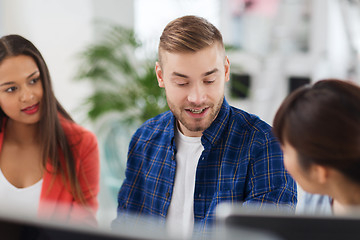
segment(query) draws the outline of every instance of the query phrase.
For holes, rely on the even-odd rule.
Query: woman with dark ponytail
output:
[[[305,194],[305,200],[302,206],[304,212],[337,214],[352,211],[353,207],[360,206],[360,87],[351,82],[333,79],[317,81],[313,86],[306,86],[295,91],[286,98],[277,112],[273,124],[273,131],[280,141],[284,152],[284,162],[287,169],[300,186],[307,192],[320,195]]]
[[[1,197],[0,207],[10,203],[31,211],[42,218],[52,218],[85,224],[96,224],[95,216],[98,206],[97,196],[99,189],[99,157],[97,141],[95,135],[75,123],[56,99],[51,84],[50,75],[46,64],[40,52],[30,41],[18,35],[8,35],[0,38],[0,194],[6,198]]]

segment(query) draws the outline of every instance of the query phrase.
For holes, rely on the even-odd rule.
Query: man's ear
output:
[[[230,79],[230,62],[227,56],[225,56],[225,66],[224,64],[225,70],[225,82],[228,82]]]
[[[163,71],[162,70],[159,62],[156,62],[156,64],[155,69],[158,82],[158,86],[162,88],[164,88],[163,73]]]

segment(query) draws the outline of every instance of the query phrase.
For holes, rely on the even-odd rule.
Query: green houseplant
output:
[[[155,64],[155,58],[151,59],[136,59],[135,54],[136,50],[140,48],[141,44],[135,36],[133,31],[117,25],[111,25],[106,28],[102,38],[86,47],[80,54],[81,65],[77,74],[76,79],[90,81],[94,87],[94,92],[84,101],[88,109],[88,116],[91,120],[95,121],[109,112],[117,112],[122,114],[120,121],[124,124],[137,125],[162,112],[168,109],[167,107],[164,90],[157,86],[154,68]]]
[[[158,87],[154,68],[155,64],[155,57],[146,59],[138,59],[135,53],[141,47],[141,43],[136,37],[133,30],[125,28],[121,26],[112,24],[102,25],[102,31],[101,38],[85,47],[79,54],[80,66],[75,78],[80,81],[87,81],[91,83],[94,90],[85,100],[82,109],[87,109],[88,118],[98,126],[97,132],[103,164],[102,169],[103,178],[106,182],[105,184],[110,187],[113,194],[116,194],[124,177],[127,149],[131,136],[135,129],[148,119],[168,109],[166,102],[165,93],[163,89]]]

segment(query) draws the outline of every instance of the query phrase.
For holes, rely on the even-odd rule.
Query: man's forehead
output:
[[[197,51],[168,51],[163,49],[159,49],[159,61],[161,66],[169,60],[170,58],[176,60],[180,60],[184,58],[190,59],[193,57],[198,57],[197,53],[203,52],[206,50],[210,50],[214,49],[218,50],[216,52],[210,51],[206,52],[208,53],[219,54],[220,52],[220,56],[224,61],[225,59],[225,51],[223,47],[218,44],[216,45],[212,45]],[[203,60],[207,60],[207,57],[206,59]]]

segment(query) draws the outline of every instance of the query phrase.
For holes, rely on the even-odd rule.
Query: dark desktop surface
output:
[[[232,227],[245,227],[249,229],[265,230],[283,239],[293,240],[308,239],[328,240],[331,239],[358,239],[360,236],[360,220],[358,219],[323,218],[307,217],[290,217],[248,216],[234,216],[227,218],[225,224]]]
[[[263,231],[273,234],[281,239],[288,240],[316,239],[319,240],[346,239],[360,239],[360,215],[353,216],[347,215],[342,216],[308,215],[290,214],[271,212],[266,212],[243,210],[241,208],[232,206],[230,207],[223,213],[218,216],[217,221],[218,225],[222,226],[228,229],[246,228],[251,231]]]
[[[59,227],[36,223],[15,221],[7,219],[0,219],[0,233],[1,231],[0,239],[3,240],[86,240],[99,240],[132,239],[141,239],[137,238],[128,236],[112,235],[101,232],[92,231],[92,232],[81,229],[70,228],[59,226]]]
[[[152,233],[148,233],[140,228],[136,232],[125,228],[119,228],[118,231],[107,230],[94,227],[93,228],[89,227],[66,224],[62,222],[50,221],[43,221],[39,219],[32,219],[26,218],[22,219],[19,215],[16,216],[2,215],[0,217],[0,240],[114,240],[131,239],[135,240],[140,239],[144,240],[147,239],[164,239],[165,236],[162,236],[161,233],[157,235]]]

